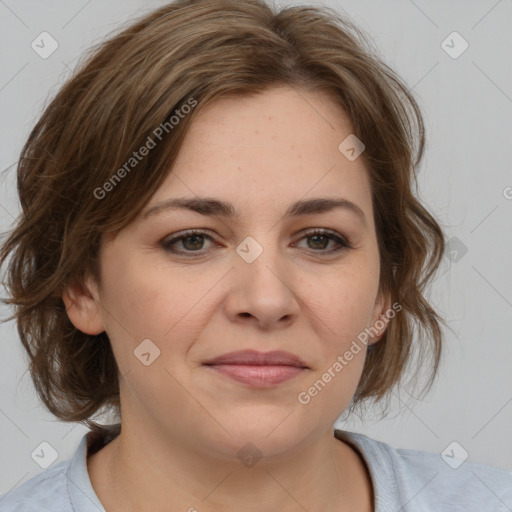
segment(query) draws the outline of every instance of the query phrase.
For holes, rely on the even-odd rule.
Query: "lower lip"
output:
[[[219,364],[215,365],[206,365],[214,370],[237,381],[256,387],[269,387],[284,382],[293,378],[302,373],[305,369],[300,367],[280,365],[276,366],[264,365],[247,365],[225,364]]]

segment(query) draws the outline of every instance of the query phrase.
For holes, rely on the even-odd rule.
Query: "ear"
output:
[[[62,294],[62,298],[65,304],[68,316],[70,320],[77,329],[87,334],[96,335],[105,331],[102,318],[99,297],[98,286],[94,279],[90,277],[86,277],[83,281],[76,281],[68,285]]]
[[[379,292],[376,300],[374,306],[371,323],[368,328],[370,332],[368,345],[372,345],[376,343],[381,339],[385,332],[390,319],[395,316],[395,311],[391,309],[391,297],[389,293],[384,294],[383,292]],[[390,310],[394,314],[389,314]]]

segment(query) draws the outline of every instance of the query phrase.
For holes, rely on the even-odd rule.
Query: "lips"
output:
[[[253,350],[245,350],[228,353],[202,363],[206,365],[248,365],[271,366],[291,366],[301,368],[308,368],[308,366],[296,355],[283,351],[273,351],[264,353]]]
[[[282,351],[274,351],[263,353],[253,350],[243,350],[245,351],[232,352],[207,361],[203,363],[207,368],[212,370],[217,374],[253,387],[260,388],[268,388],[289,380],[299,375],[309,368],[297,355]]]

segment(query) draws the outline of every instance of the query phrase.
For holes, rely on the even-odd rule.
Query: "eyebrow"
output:
[[[196,197],[192,198],[176,198],[168,199],[158,203],[146,210],[143,214],[143,220],[167,210],[180,209],[190,210],[206,216],[220,216],[232,218],[239,218],[240,214],[231,203],[208,197]],[[311,199],[298,201],[289,206],[284,215],[285,218],[295,217],[303,215],[325,213],[337,208],[343,208],[356,214],[366,227],[366,218],[364,213],[360,207],[354,203],[344,198],[315,198]]]

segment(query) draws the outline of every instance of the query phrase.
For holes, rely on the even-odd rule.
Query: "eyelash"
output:
[[[205,232],[200,230],[187,230],[180,235],[164,241],[161,244],[164,250],[170,253],[180,255],[195,255],[200,256],[205,254],[205,251],[177,251],[171,247],[176,244],[176,243],[193,236],[201,236],[211,241],[215,240]],[[336,253],[345,250],[349,250],[353,248],[347,239],[338,235],[337,233],[326,229],[315,229],[305,233],[301,239],[320,235],[328,237],[330,240],[334,240],[338,245],[336,248],[328,250],[311,250],[315,253],[326,254]]]

